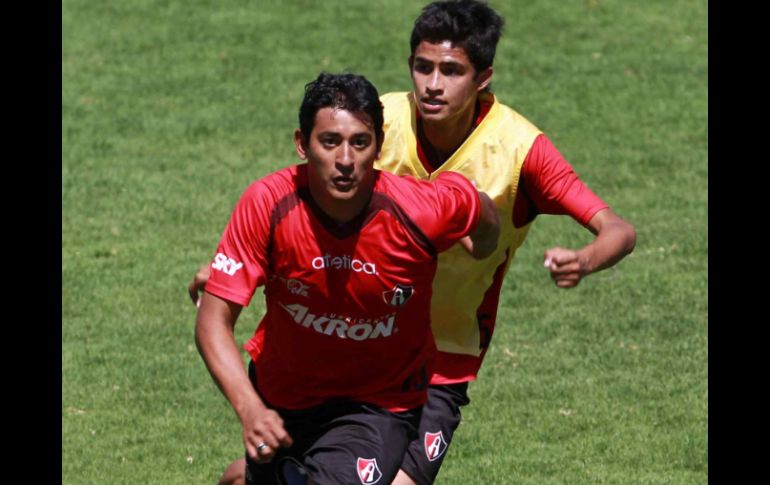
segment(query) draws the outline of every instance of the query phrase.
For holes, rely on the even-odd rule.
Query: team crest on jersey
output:
[[[297,279],[291,279],[278,275],[274,275],[273,278],[279,280],[287,289],[291,294],[300,296],[309,297],[309,292],[310,286],[306,285],[301,281]]]
[[[375,458],[370,459],[366,459],[358,457],[357,462],[357,472],[362,484],[366,485],[377,483],[382,476],[382,474],[378,466]]]
[[[396,284],[394,288],[388,291],[383,292],[383,300],[389,305],[395,307],[400,307],[404,306],[414,293],[414,289],[413,286],[409,286],[398,284]]]
[[[424,438],[424,446],[427,457],[430,461],[434,461],[442,456],[448,446],[447,442],[444,439],[442,432],[440,431],[436,433],[426,432]]]
[[[296,279],[288,279],[286,281],[287,289],[293,294],[308,297],[308,292],[309,286],[304,284],[300,281]]]

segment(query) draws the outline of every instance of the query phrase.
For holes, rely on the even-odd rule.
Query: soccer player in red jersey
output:
[[[246,451],[246,483],[275,483],[288,463],[303,470],[309,484],[390,483],[398,473],[407,445],[415,438],[436,349],[430,327],[430,304],[438,254],[465,237],[479,259],[495,251],[500,223],[493,202],[460,174],[448,173],[431,182],[393,175],[373,168],[383,140],[383,111],[376,89],[362,76],[322,74],[308,86],[300,109],[300,127],[295,134],[297,154],[308,163],[282,169],[250,184],[238,202],[217,248],[196,321],[196,343],[207,368],[240,419]],[[236,320],[259,286],[265,286],[266,312],[247,348],[252,357],[248,374],[244,368],[232,333]]]
[[[383,94],[385,133],[382,155],[374,166],[396,174],[410,174],[420,179],[433,180],[448,172],[462,173],[493,199],[501,218],[500,239],[495,253],[482,260],[472,259],[463,249],[473,249],[471,244],[458,245],[439,255],[431,310],[432,328],[438,350],[420,426],[420,437],[411,443],[395,483],[428,485],[434,482],[461,417],[461,407],[468,403],[467,384],[475,379],[493,335],[503,278],[538,214],[568,215],[595,235],[591,241],[579,249],[554,247],[544,250],[544,264],[558,288],[574,288],[586,276],[616,264],[634,249],[636,237],[633,226],[625,221],[585,185],[547,137],[523,116],[501,102],[488,89],[493,76],[493,63],[504,20],[489,6],[478,0],[437,1],[426,6],[416,20],[411,34],[409,66],[413,91]],[[201,268],[188,287],[193,302],[208,277],[209,268]],[[229,466],[221,483],[239,483],[242,463]]]

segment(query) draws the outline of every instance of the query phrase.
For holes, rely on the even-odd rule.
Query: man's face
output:
[[[461,114],[474,109],[477,94],[486,87],[491,79],[493,69],[489,68],[477,74],[464,49],[453,45],[449,40],[434,44],[423,40],[415,50],[414,55],[409,59],[415,97],[419,111],[425,121],[432,122],[447,122],[457,118]]]
[[[340,203],[353,200],[368,200],[374,181],[373,163],[379,154],[373,124],[370,117],[363,113],[352,113],[348,111],[325,107],[316,112],[314,125],[309,140],[305,140],[299,129],[295,133],[295,141],[300,158],[308,161],[308,176],[312,194],[325,209]],[[328,214],[333,217],[337,214]]]

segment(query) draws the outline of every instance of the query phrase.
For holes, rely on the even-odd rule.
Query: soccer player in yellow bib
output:
[[[500,103],[488,88],[493,76],[493,61],[504,20],[485,3],[475,0],[452,0],[429,3],[415,22],[411,36],[410,74],[413,82],[413,91],[383,94],[385,141],[376,167],[399,175],[409,174],[422,179],[432,179],[445,170],[462,173],[497,204],[501,223],[497,251],[483,260],[472,259],[473,245],[467,240],[439,256],[431,307],[432,328],[439,351],[420,425],[420,438],[410,445],[394,485],[427,485],[434,482],[461,417],[460,407],[468,403],[467,384],[475,379],[493,335],[502,280],[537,214],[567,214],[594,234],[592,241],[579,249],[555,247],[544,250],[544,264],[558,288],[572,288],[588,275],[614,265],[634,249],[636,238],[633,226],[622,219],[581,182],[569,164],[540,130],[511,108]],[[243,459],[229,466],[219,483],[243,483]],[[194,302],[208,277],[208,268],[201,268],[188,288]]]

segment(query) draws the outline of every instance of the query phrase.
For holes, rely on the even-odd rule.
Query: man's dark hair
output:
[[[504,23],[504,19],[485,3],[477,0],[449,0],[434,2],[424,7],[420,16],[416,19],[411,36],[411,52],[413,56],[417,47],[422,41],[437,43],[449,40],[455,45],[464,49],[477,73],[486,69],[493,64],[497,44],[501,35]]]
[[[363,76],[351,74],[333,74],[322,72],[317,79],[305,85],[305,94],[299,112],[299,120],[300,128],[305,140],[309,140],[314,125],[316,113],[321,109],[327,107],[344,110],[353,113],[365,113],[371,118],[377,142],[377,148],[381,147],[384,136],[383,127],[383,107],[380,101],[377,89]]]

